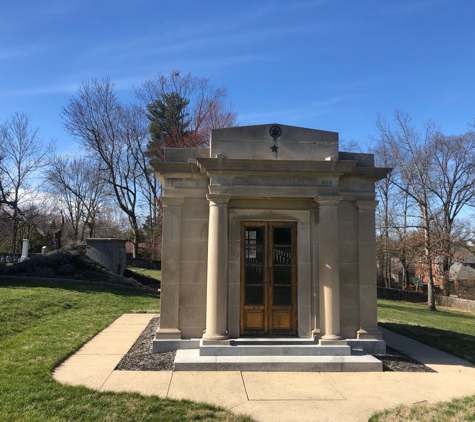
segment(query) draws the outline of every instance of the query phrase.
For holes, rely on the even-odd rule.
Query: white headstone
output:
[[[41,250],[41,252],[43,255],[47,253],[48,249],[47,250],[47,246],[43,246]]]
[[[19,259],[18,262],[22,262],[29,259],[28,256],[29,239],[23,239],[22,255]]]

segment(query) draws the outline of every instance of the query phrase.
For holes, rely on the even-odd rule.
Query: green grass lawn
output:
[[[378,315],[380,325],[388,329],[411,338],[438,349],[459,357],[475,364],[475,314],[440,307],[436,312],[429,312],[426,305],[384,300],[378,300]],[[430,404],[420,404],[412,406],[403,406],[376,413],[369,420],[373,422],[381,421],[475,421],[475,395],[442,403]]]
[[[139,274],[143,274],[161,281],[161,270],[150,269],[146,269],[138,267],[129,267],[128,269]]]
[[[0,421],[172,421],[197,420],[250,421],[248,417],[236,416],[224,409],[201,403],[146,397],[131,393],[100,392],[83,387],[66,386],[56,382],[50,374],[55,367],[123,313],[144,312],[159,312],[160,303],[156,295],[110,287],[53,282],[7,281],[0,279]]]
[[[380,325],[388,329],[416,340],[475,364],[475,314],[455,310],[448,308],[440,308],[435,312],[428,311],[426,305],[384,300],[378,300],[378,317]]]

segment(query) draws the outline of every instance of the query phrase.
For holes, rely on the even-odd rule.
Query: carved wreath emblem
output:
[[[281,128],[278,126],[274,125],[269,129],[269,133],[272,138],[275,139],[281,136],[282,132]]]

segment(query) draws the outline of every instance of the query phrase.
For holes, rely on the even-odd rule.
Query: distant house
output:
[[[132,257],[134,249],[134,244],[131,242],[127,242],[126,245],[126,254],[128,258],[131,257]],[[139,243],[138,248],[139,246],[139,255],[146,249],[147,245],[146,243]]]
[[[454,263],[451,266],[449,272],[449,280],[451,284],[451,289],[457,288],[457,282],[461,280],[475,280],[475,255],[466,249],[459,249],[455,255]],[[443,279],[444,275],[443,268],[443,263],[441,258],[436,258],[432,265],[433,281],[435,289],[441,289],[443,284]],[[427,273],[423,266],[418,263],[416,263],[415,275],[423,280],[424,283],[427,283]]]

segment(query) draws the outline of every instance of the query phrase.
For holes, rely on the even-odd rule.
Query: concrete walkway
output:
[[[127,391],[173,399],[187,399],[207,402],[226,407],[234,412],[248,414],[258,421],[367,421],[372,412],[402,404],[411,404],[426,401],[432,403],[475,393],[475,366],[467,362],[384,329],[382,334],[388,345],[411,355],[439,373],[406,373],[402,372],[358,373],[339,373],[335,372],[317,373],[251,372],[227,372],[115,371],[116,366],[132,345],[154,315],[150,314],[125,314],[96,336],[55,370],[53,376],[59,382],[72,385],[81,385],[102,391]]]

